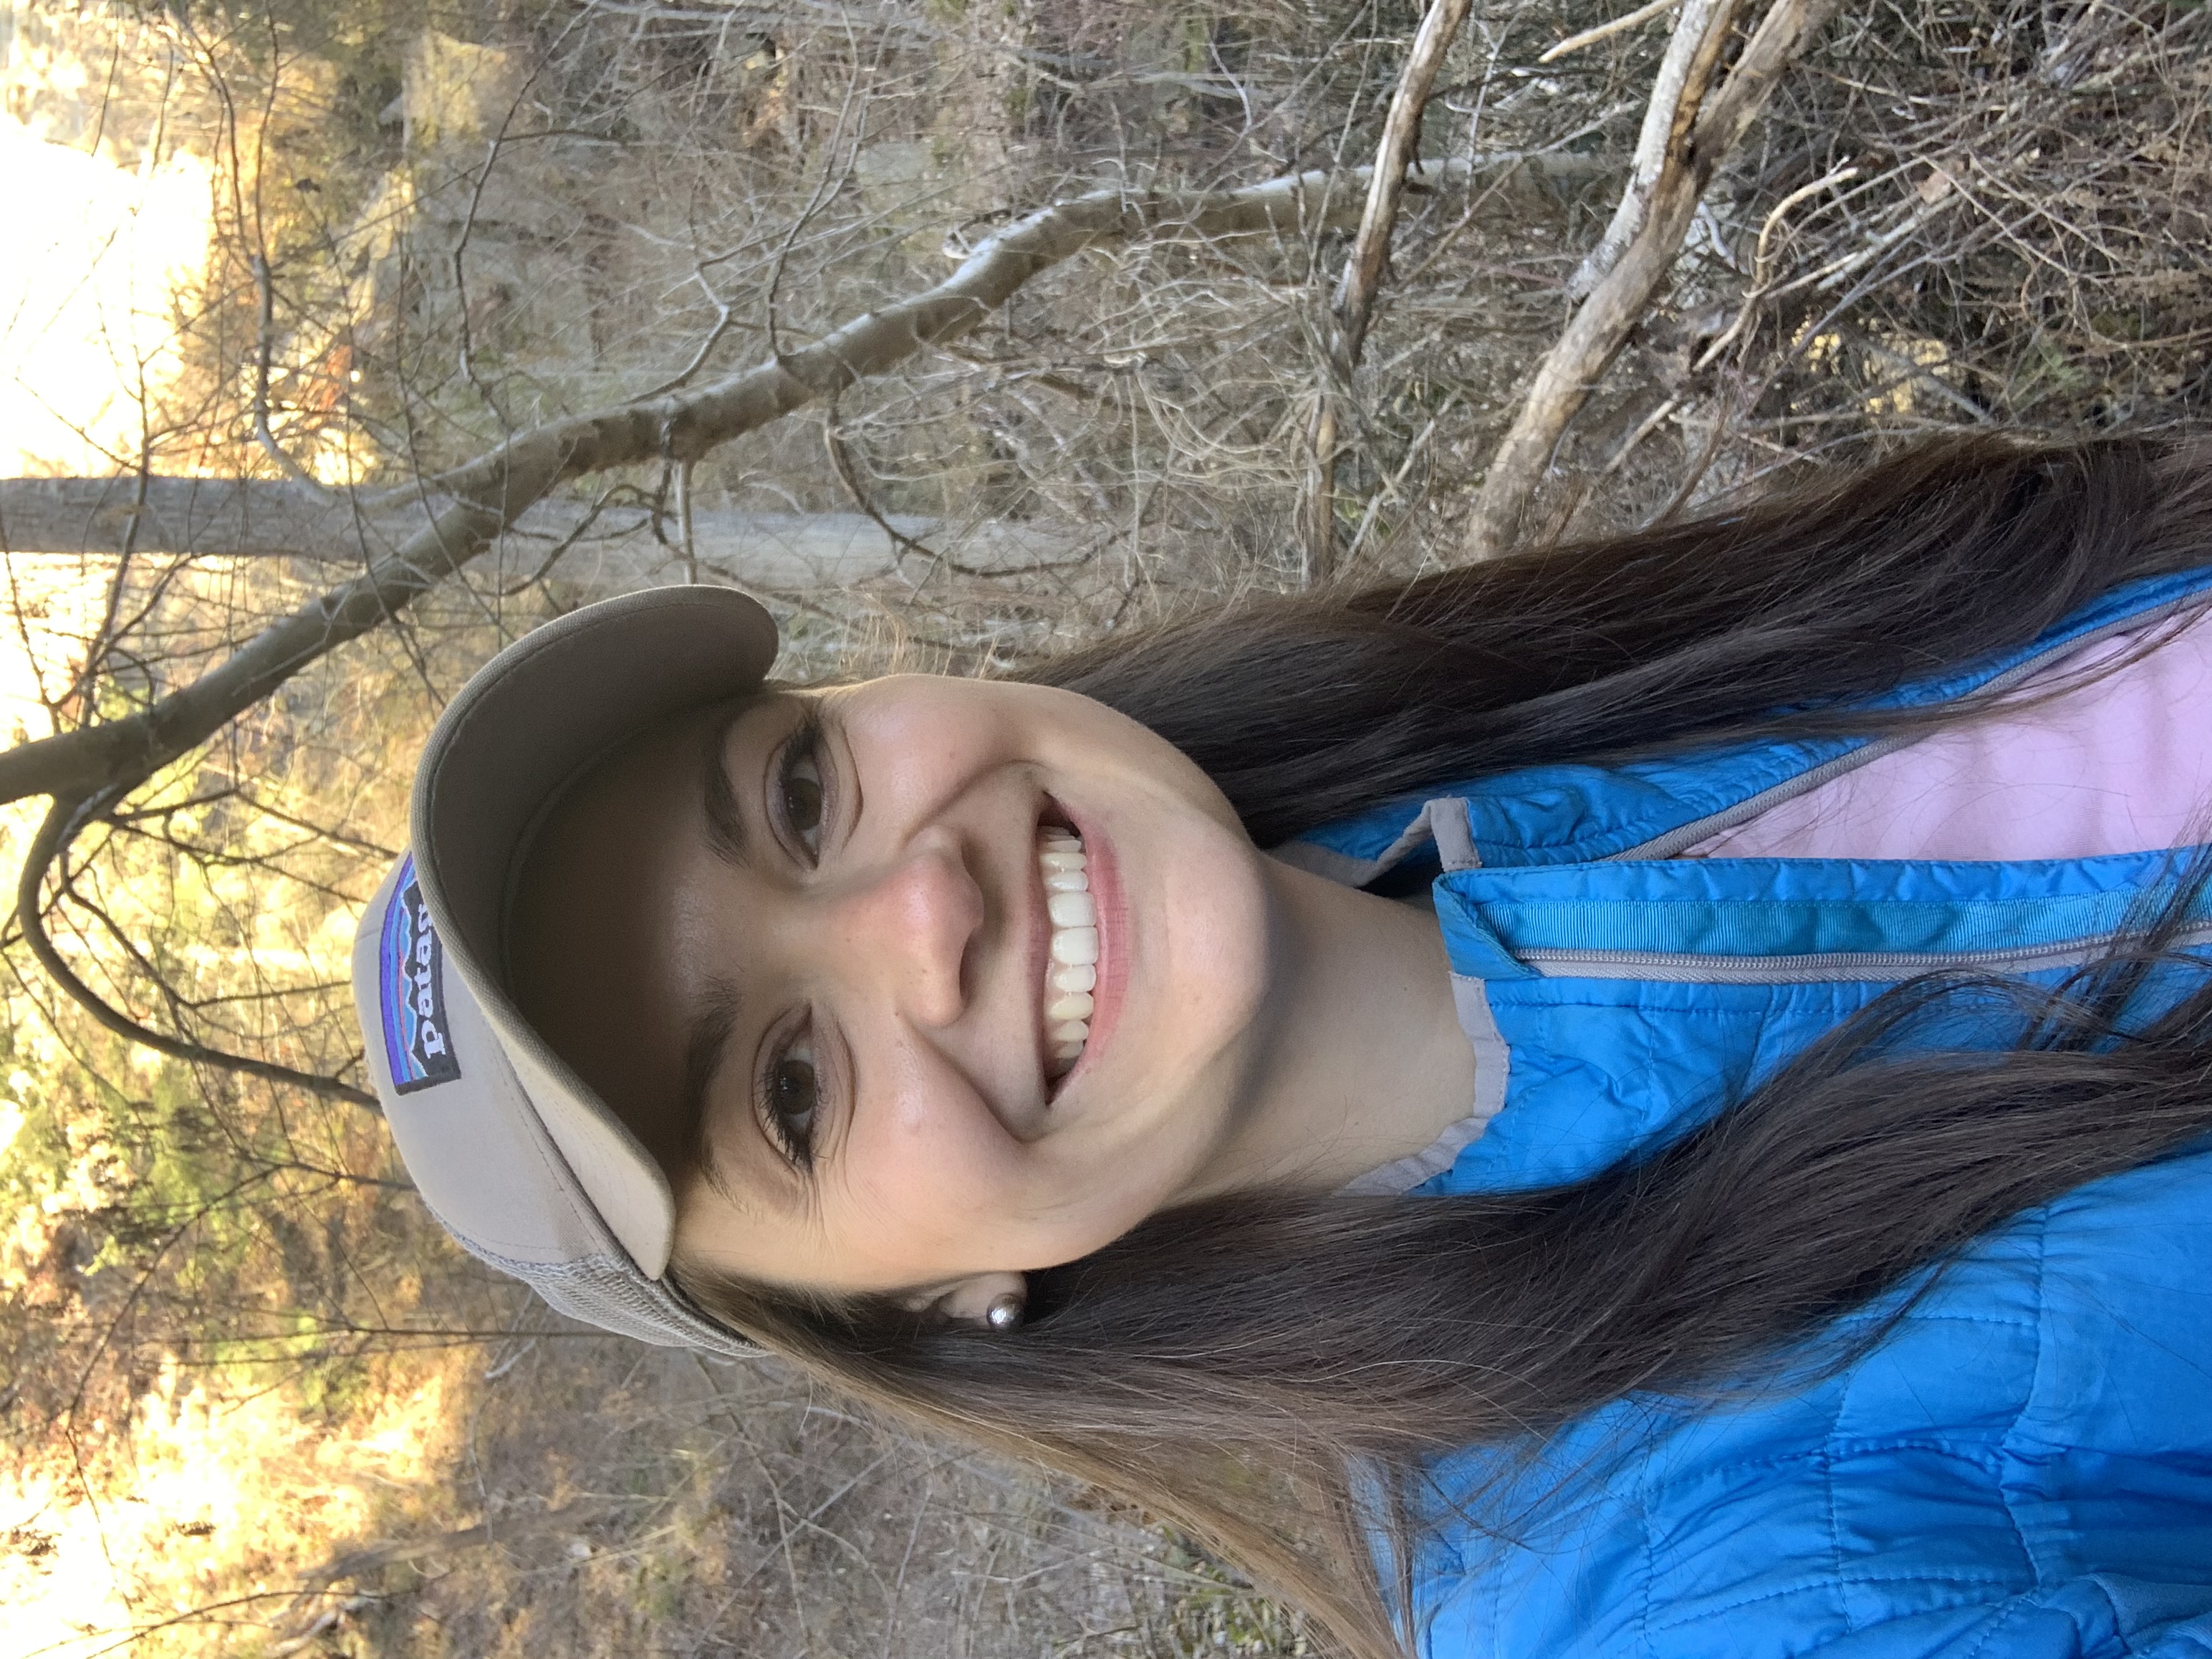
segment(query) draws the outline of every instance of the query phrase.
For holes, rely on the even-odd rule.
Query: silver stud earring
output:
[[[1000,1294],[989,1304],[985,1315],[986,1326],[994,1334],[1006,1334],[1017,1329],[1022,1323],[1025,1310],[1023,1297],[1012,1291]]]

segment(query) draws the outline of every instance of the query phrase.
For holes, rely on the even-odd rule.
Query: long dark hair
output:
[[[1156,1216],[1095,1255],[1032,1277],[1030,1322],[1010,1335],[926,1322],[882,1300],[820,1302],[679,1271],[684,1290],[719,1317],[884,1411],[1099,1484],[1198,1534],[1368,1659],[1399,1650],[1369,1545],[1378,1524],[1408,1562],[1407,1518],[1424,1458],[1474,1444],[1527,1449],[1575,1415],[1631,1394],[1694,1395],[1728,1387],[2014,1212],[2212,1132],[2212,984],[2141,1010],[2143,975],[2171,953],[2172,912],[2058,994],[1942,980],[1900,987],[1693,1133],[1571,1188],[1512,1195],[1395,1200],[1249,1192]],[[1921,715],[1874,719],[1849,706],[1917,676],[2020,643],[2120,581],[2212,563],[2212,452],[2124,441],[2038,449],[1989,441],[1922,448],[1866,471],[1683,523],[1358,592],[1256,602],[1109,640],[1033,671],[1127,712],[1186,750],[1219,782],[1261,845],[1425,785],[1540,762],[1611,757],[1763,733],[1877,729]],[[1930,1006],[1984,998],[2012,1022],[2012,1047],[1936,1054],[1905,1040]]]

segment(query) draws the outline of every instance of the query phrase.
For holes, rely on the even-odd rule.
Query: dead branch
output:
[[[1340,344],[1339,354],[1355,364],[1363,345],[1371,309],[1389,254],[1390,241],[1425,112],[1443,63],[1470,9],[1471,0],[1433,0],[1413,42],[1387,114],[1358,233],[1334,295],[1332,308]]]
[[[1337,397],[1347,392],[1360,356],[1405,187],[1407,168],[1419,137],[1421,121],[1443,63],[1470,9],[1471,0],[1432,0],[1414,37],[1388,110],[1358,233],[1333,296],[1324,383],[1318,392],[1310,441],[1312,480],[1306,514],[1306,580],[1310,586],[1327,581],[1334,573],[1336,549]]]
[[[1607,228],[1568,281],[1569,297],[1584,299],[1612,270],[1647,221],[1651,201],[1670,162],[1677,162],[1710,84],[1722,48],[1741,7],[1741,0],[1684,0],[1656,76],[1631,163],[1630,178]]]
[[[923,294],[857,319],[819,340],[706,386],[544,424],[520,434],[473,462],[424,482],[425,495],[449,502],[394,551],[372,558],[366,571],[264,629],[217,666],[137,714],[19,745],[0,756],[0,802],[45,794],[52,800],[17,883],[19,922],[40,966],[107,1030],[179,1057],[357,1101],[368,1098],[346,1084],[153,1032],[105,1001],[72,970],[46,933],[42,913],[45,878],[79,835],[131,790],[191,751],[313,662],[393,617],[485,548],[561,482],[610,468],[665,459],[685,465],[719,446],[972,329],[1034,276],[1087,248],[1133,239],[1281,234],[1334,222],[1366,170],[1342,179],[1318,170],[1241,189],[1207,192],[1097,191],[1035,211],[982,241],[947,280]]]
[[[16,924],[33,957],[55,984],[105,1028],[128,1041],[191,1064],[211,1066],[376,1109],[375,1096],[331,1077],[212,1048],[149,1028],[111,1004],[75,972],[55,945],[46,925],[44,886],[46,872],[65,858],[70,844],[98,815],[99,806],[115,799],[112,791],[83,801],[55,800],[27,849],[16,890]]]
[[[1491,557],[1510,549],[1559,438],[1664,281],[1712,175],[1759,116],[1780,76],[1826,20],[1835,0],[1774,0],[1723,86],[1705,100],[1704,85],[1692,72],[1682,82],[1677,98],[1699,97],[1702,111],[1669,111],[1667,125],[1674,137],[1636,233],[1620,258],[1578,309],[1536,370],[1508,433],[1492,457],[1462,548],[1468,558]],[[1677,24],[1678,35],[1695,21],[1716,35],[1701,40],[1690,68],[1716,61],[1734,6],[1717,0],[1716,12],[1701,15],[1692,0]]]
[[[1246,188],[1211,192],[1097,191],[1036,211],[984,240],[949,279],[921,295],[858,318],[819,340],[697,390],[555,421],[523,432],[476,460],[423,482],[426,494],[450,502],[397,550],[373,559],[366,571],[266,628],[216,668],[135,715],[21,744],[0,755],[0,803],[41,794],[74,800],[142,781],[188,752],[316,659],[388,619],[478,553],[558,483],[595,471],[672,457],[690,460],[795,410],[905,361],[925,346],[967,333],[1034,276],[1090,247],[1135,239],[1285,234],[1348,216],[1349,185],[1365,182],[1364,167],[1344,177],[1317,170]],[[1465,170],[1438,163],[1421,170],[1425,181]]]
[[[347,1553],[301,1574],[304,1598],[327,1593],[334,1585],[356,1581],[396,1565],[408,1565],[495,1542],[507,1543],[578,1528],[605,1516],[609,1506],[602,1499],[586,1498],[532,1516],[507,1517],[495,1524],[488,1521],[428,1537],[383,1542]]]
[[[321,487],[281,445],[272,428],[270,415],[270,391],[275,338],[273,276],[267,258],[257,252],[248,260],[258,294],[258,329],[254,383],[251,406],[255,439],[264,452],[293,483],[312,490]]]
[[[1649,0],[1647,3],[1606,22],[1560,40],[1537,58],[1539,65],[1549,64],[1660,16],[1674,8],[1679,0]]]

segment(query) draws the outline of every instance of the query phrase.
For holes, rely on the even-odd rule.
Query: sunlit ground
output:
[[[76,1424],[76,1447],[14,1445],[0,1466],[0,1654],[62,1659],[112,1650],[120,1637],[210,1602],[233,1604],[215,1622],[282,1624],[301,1569],[366,1528],[377,1483],[419,1480],[443,1436],[442,1386],[434,1373],[409,1397],[384,1398],[337,1433],[301,1415],[287,1389],[227,1399],[172,1367],[131,1407],[128,1422],[89,1419]],[[112,560],[36,556],[0,560],[0,740],[10,745],[52,730],[46,703],[62,696],[100,619]],[[40,1267],[70,1223],[109,1202],[99,1174],[111,1153],[94,1120],[71,1127],[69,1163],[56,1180],[0,1184],[15,1200],[0,1220],[0,1299],[41,1301]],[[41,1081],[73,1064],[58,1036],[13,998],[16,1067],[0,1082],[0,1177],[30,1116],[62,1097]],[[0,869],[13,872],[46,803],[33,799],[0,808]],[[206,1626],[176,1630],[182,1646],[207,1641]],[[58,456],[50,446],[30,453],[52,463]]]
[[[119,1638],[213,1601],[213,1625],[282,1625],[301,1568],[369,1528],[376,1491],[418,1482],[443,1453],[443,1382],[433,1365],[416,1367],[420,1386],[378,1401],[338,1431],[301,1413],[287,1389],[224,1399],[171,1367],[132,1407],[130,1422],[79,1424],[77,1458],[18,1446],[0,1473],[0,1653],[82,1655],[112,1650]],[[158,408],[179,372],[175,341],[179,309],[196,304],[207,271],[212,223],[210,167],[201,158],[175,152],[134,169],[0,115],[0,177],[7,179],[10,218],[0,274],[0,476],[106,475],[136,465],[148,408]],[[63,695],[97,624],[113,562],[34,554],[0,561],[0,745],[50,732],[46,701]],[[20,1294],[64,1219],[106,1201],[92,1174],[103,1149],[88,1141],[76,1164],[54,1189],[23,1195],[0,1221],[0,1294]],[[37,1078],[18,1068],[0,1090],[0,1164],[40,1096]],[[0,858],[12,873],[40,803],[0,811]],[[70,1063],[47,1032],[26,1030],[18,1054],[36,1067]],[[213,1633],[196,1620],[174,1632],[187,1647]]]
[[[374,1420],[350,1425],[343,1437],[327,1436],[279,1393],[219,1403],[171,1368],[137,1404],[131,1432],[132,1480],[110,1488],[106,1504],[88,1504],[51,1476],[0,1472],[0,1514],[40,1534],[36,1554],[0,1554],[0,1650],[14,1655],[82,1656],[114,1647],[119,1636],[197,1611],[191,1632],[204,1642],[210,1626],[282,1626],[297,1590],[304,1550],[362,1535],[375,1513],[377,1489],[414,1485],[438,1468],[447,1455],[443,1380],[433,1375],[412,1397],[387,1399]]]

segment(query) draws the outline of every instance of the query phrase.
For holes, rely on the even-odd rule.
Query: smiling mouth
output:
[[[1037,833],[1036,851],[1049,926],[1048,962],[1042,994],[1047,1073],[1054,1080],[1066,1075],[1081,1058],[1091,1033],[1099,950],[1097,907],[1090,890],[1087,860],[1081,838],[1070,827],[1041,823]]]

